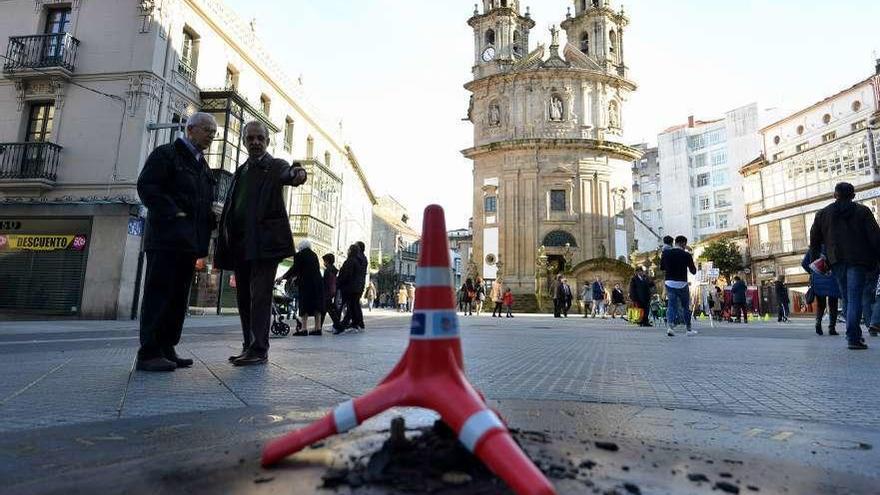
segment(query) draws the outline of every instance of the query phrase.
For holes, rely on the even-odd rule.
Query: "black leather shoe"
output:
[[[235,360],[245,356],[247,352],[247,348],[243,348],[240,354],[229,356],[228,361],[231,362],[235,361]]]
[[[823,329],[822,328],[821,323],[817,323],[815,326],[815,331],[817,335],[824,335]]]
[[[261,365],[266,364],[268,360],[267,356],[261,356],[253,354],[247,354],[240,358],[233,361],[233,365],[238,366],[244,366]]]
[[[312,330],[314,331],[309,331],[308,334],[310,336],[319,336],[323,335],[323,334],[322,330]]]
[[[293,333],[290,335],[299,337],[302,336],[307,336],[310,334],[304,330],[300,330]]]
[[[143,360],[137,360],[136,369],[140,371],[155,372],[167,372],[177,370],[177,364],[163,357],[156,358]]]
[[[829,327],[829,335],[832,336],[839,336],[839,334],[834,327]]]
[[[862,341],[856,342],[850,342],[848,345],[848,349],[853,350],[867,350],[868,346],[865,343],[863,339]]]
[[[175,363],[178,368],[186,368],[191,367],[195,362],[191,359],[181,358],[177,355],[175,350],[173,348],[163,353],[165,358],[170,361]]]

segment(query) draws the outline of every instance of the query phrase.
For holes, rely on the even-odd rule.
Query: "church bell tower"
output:
[[[481,15],[478,4],[474,6],[474,16],[467,22],[474,30],[474,65],[473,70],[474,80],[510,70],[514,63],[526,55],[529,49],[529,32],[535,25],[527,10],[523,16],[520,12],[520,0],[482,0],[483,10]]]
[[[627,68],[625,64],[624,51],[624,30],[629,23],[622,7],[619,11],[615,11],[611,0],[574,0],[575,6],[575,13],[573,17],[570,12],[561,26],[566,32],[570,44],[571,44],[606,70],[621,77],[626,77]]]

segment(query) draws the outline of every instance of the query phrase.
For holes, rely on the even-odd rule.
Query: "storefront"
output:
[[[81,311],[83,291],[92,226],[91,217],[57,218],[21,217],[0,217],[0,310],[0,317],[38,314],[48,316],[78,316]]]

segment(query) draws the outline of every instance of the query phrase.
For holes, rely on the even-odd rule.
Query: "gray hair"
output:
[[[298,251],[301,251],[305,249],[310,249],[311,247],[311,243],[309,240],[305,239],[298,244]]]
[[[216,120],[213,115],[203,112],[196,112],[187,119],[186,126],[187,129],[191,129],[191,128],[204,125],[209,123],[216,126]]]
[[[258,120],[254,120],[246,123],[243,128],[242,133],[246,133],[248,128],[254,126],[258,126],[262,132],[264,137],[269,138],[270,136],[268,128],[265,123]]]

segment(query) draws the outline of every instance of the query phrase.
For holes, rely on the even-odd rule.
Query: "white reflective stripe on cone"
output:
[[[452,274],[450,268],[442,267],[417,267],[416,276],[416,287],[452,287]]]
[[[450,339],[459,337],[459,325],[457,315],[454,310],[420,310],[413,313],[411,324],[411,339],[421,340]]]
[[[353,401],[349,400],[336,407],[333,413],[333,416],[337,432],[340,433],[346,432],[354,428],[358,425],[355,411]]]
[[[503,424],[493,411],[486,409],[473,414],[464,424],[459,434],[459,440],[469,451],[473,452],[480,439],[489,431],[493,429],[506,429]]]

